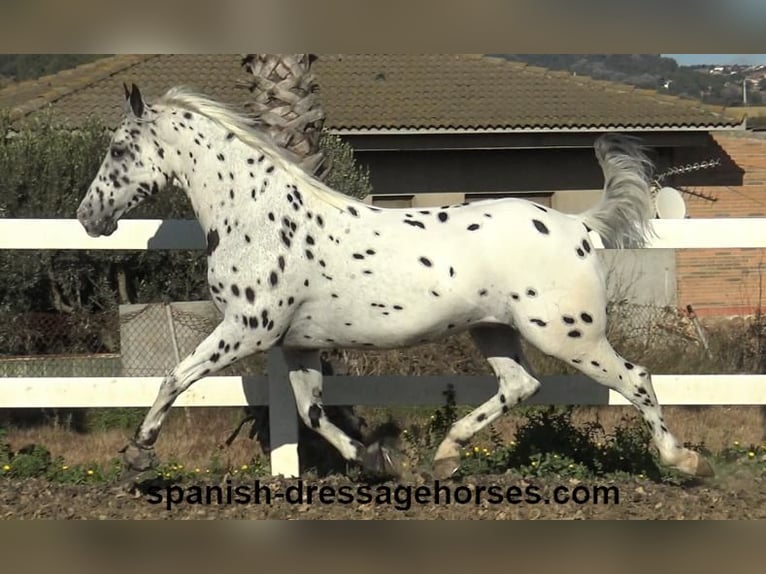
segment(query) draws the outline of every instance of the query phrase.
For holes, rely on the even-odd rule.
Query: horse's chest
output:
[[[227,253],[225,249],[220,249],[217,253],[208,257],[207,280],[211,294],[216,305],[221,309],[238,302],[252,303],[263,282],[258,269],[252,262],[247,262],[240,254]]]

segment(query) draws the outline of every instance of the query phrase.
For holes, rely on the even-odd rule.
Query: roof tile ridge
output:
[[[87,63],[59,72],[16,84],[17,92],[37,85],[41,88],[40,92],[32,96],[29,100],[10,109],[10,116],[13,121],[40,109],[66,96],[82,90],[110,76],[159,56],[155,54],[131,55],[122,54]],[[60,78],[68,78],[70,83],[58,84]],[[4,90],[0,90],[1,99]]]

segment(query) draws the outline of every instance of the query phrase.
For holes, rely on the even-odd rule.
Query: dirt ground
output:
[[[326,501],[331,489],[339,499],[342,488],[350,489],[360,486],[342,475],[315,480],[303,479],[303,503],[273,500],[271,505],[262,503],[237,503],[235,487],[254,486],[253,480],[220,482],[223,503],[195,503],[194,484],[168,485],[136,496],[112,485],[60,485],[37,479],[0,481],[0,518],[7,519],[372,519],[478,519],[501,520],[532,519],[766,519],[766,484],[763,477],[730,476],[683,487],[632,479],[598,485],[619,488],[619,500],[615,501],[613,488],[608,503],[593,503],[593,484],[545,479],[526,482],[518,477],[504,475],[473,477],[441,483],[451,489],[450,496],[460,497],[461,503],[416,503],[415,488],[434,485],[429,480],[420,485],[400,485],[392,483],[369,484],[368,489],[377,497],[390,492],[389,503],[348,503],[320,503],[316,498],[323,487]],[[286,494],[291,487],[296,497],[298,482],[292,479],[265,478],[257,485]],[[579,487],[578,501],[590,495],[591,501],[580,504],[570,502],[558,505],[553,499],[554,488],[564,485],[573,496]],[[514,494],[519,503],[489,501],[487,497],[492,487],[498,492],[515,487]],[[313,504],[306,503],[308,485],[315,487]],[[167,510],[167,499],[180,500],[184,495],[189,502],[179,502]],[[226,503],[226,486],[232,489],[232,503]],[[477,492],[484,497],[479,504],[474,503]],[[215,485],[198,483],[197,489]],[[187,489],[182,496],[180,487]]]
[[[433,487],[433,481],[419,476],[415,482],[370,484],[363,502],[349,502],[353,493],[366,486],[338,473],[320,478],[310,472],[303,480],[304,503],[273,499],[272,504],[242,503],[238,493],[253,498],[254,477],[233,476],[227,481],[204,474],[212,453],[220,453],[223,468],[236,468],[245,463],[252,464],[255,441],[240,435],[227,450],[218,447],[241,415],[241,411],[195,410],[191,430],[180,410],[171,420],[158,446],[158,454],[163,461],[182,460],[190,467],[200,466],[200,480],[188,479],[136,497],[106,482],[70,486],[38,479],[0,478],[0,518],[87,519],[485,519],[766,519],[766,476],[751,467],[734,464],[719,470],[717,477],[681,486],[632,477],[613,482],[586,481],[581,484],[564,479],[549,478],[526,481],[518,474],[472,476],[441,483],[450,488],[450,496],[460,496],[460,502],[445,503],[443,490],[438,504],[421,491],[422,503],[416,501],[416,488]],[[684,437],[705,443],[716,452],[738,439],[743,444],[761,444],[764,414],[760,408],[746,407],[672,408],[667,409],[668,420]],[[84,434],[43,427],[13,430],[5,437],[15,450],[29,443],[45,444],[55,457],[62,457],[66,464],[109,461],[124,443],[128,432],[120,429]],[[612,427],[633,411],[620,407],[578,408],[577,421],[599,420],[607,427]],[[273,493],[297,492],[297,481],[263,476],[257,486],[268,486]],[[564,486],[570,494],[591,499],[583,503],[555,503],[554,488]],[[594,487],[616,487],[620,498],[616,502],[613,489],[607,502],[592,502]],[[510,417],[495,429],[507,440],[512,439],[519,420]],[[396,412],[396,417],[404,426],[423,417]],[[339,502],[325,503],[318,499],[322,491],[326,499],[333,491]],[[166,509],[168,498],[179,499],[183,495],[185,500]],[[312,504],[304,500],[309,486],[314,489]],[[486,438],[478,437],[472,444],[483,445]],[[222,503],[218,503],[215,487],[219,487]],[[199,502],[209,495],[212,503]],[[232,495],[226,503],[227,486]],[[503,499],[509,492],[513,503]]]

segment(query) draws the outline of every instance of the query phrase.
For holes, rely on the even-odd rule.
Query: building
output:
[[[711,190],[719,197],[714,204],[690,202],[692,216],[721,216],[744,213],[763,215],[759,176],[746,173],[737,154],[746,126],[743,118],[697,102],[617,84],[478,55],[373,55],[322,55],[314,66],[326,115],[325,128],[341,136],[354,147],[357,160],[369,166],[374,191],[368,201],[380,206],[431,206],[507,195],[522,196],[566,212],[580,211],[595,202],[603,184],[592,146],[595,139],[604,132],[615,131],[641,136],[659,169],[714,158],[722,160],[719,170],[695,172],[666,182],[672,185]],[[250,95],[244,87],[247,77],[236,55],[118,55],[51,76],[0,90],[0,107],[9,107],[13,118],[20,124],[49,109],[59,123],[75,127],[93,115],[113,127],[123,115],[122,83],[137,83],[148,98],[158,95],[173,85],[185,84],[221,101],[242,107]],[[732,312],[733,290],[742,291],[741,277],[755,268],[752,255],[728,250],[713,254],[660,252],[642,254],[652,272],[664,272],[661,293],[652,292],[650,300],[677,305],[694,304],[700,312]],[[737,207],[741,193],[731,192],[747,186],[745,207]],[[743,303],[740,312],[751,312],[755,306]],[[749,283],[746,297],[755,296]],[[716,264],[724,256],[726,265]]]

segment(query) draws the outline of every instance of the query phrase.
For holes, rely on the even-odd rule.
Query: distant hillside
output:
[[[684,97],[697,99],[709,104],[729,106],[742,105],[742,75],[738,73],[727,75],[710,74],[706,68],[679,66],[675,60],[655,54],[492,54],[508,59],[555,70],[565,70],[596,79],[614,81]],[[752,91],[748,96],[749,103],[756,104],[763,102],[763,94],[759,91]]]
[[[16,82],[36,78],[70,68],[105,57],[105,55],[87,54],[0,54],[0,78],[4,78],[6,82]]]

